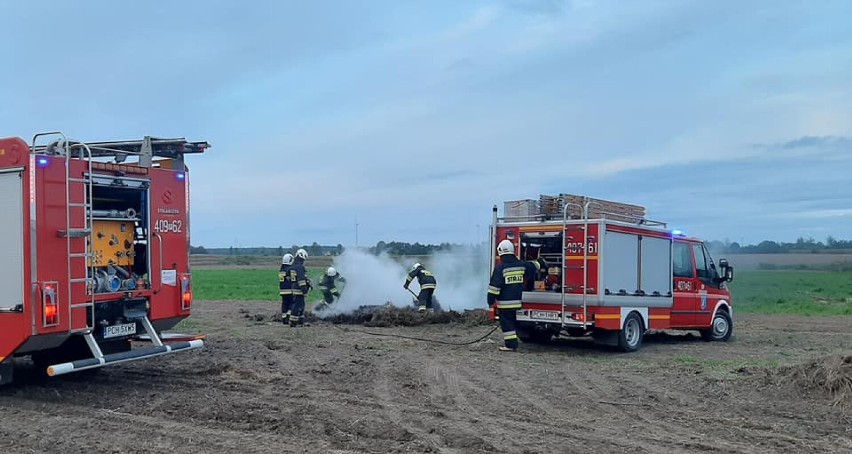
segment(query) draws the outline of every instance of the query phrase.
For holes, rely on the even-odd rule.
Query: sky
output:
[[[35,132],[59,129],[79,141],[139,139],[146,135],[209,141],[213,146],[206,154],[190,156],[192,244],[212,247],[311,244],[369,245],[382,241],[475,243],[486,239],[492,204],[565,192],[646,206],[649,216],[700,238],[750,242],[852,236],[852,1],[523,0],[252,1],[119,2],[96,0],[77,2],[31,0],[26,2],[0,1],[4,30],[0,51],[6,62],[0,74],[0,136],[31,137]]]

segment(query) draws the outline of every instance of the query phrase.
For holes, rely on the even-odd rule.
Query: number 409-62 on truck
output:
[[[727,341],[733,331],[733,310],[730,292],[726,284],[733,280],[733,269],[724,258],[716,267],[703,241],[666,228],[666,224],[646,219],[643,207],[573,195],[562,194],[558,196],[543,196],[538,200],[504,202],[504,217],[498,217],[497,206],[493,207],[493,219],[491,239],[492,269],[497,260],[495,249],[499,242],[507,239],[513,243],[520,259],[539,263],[541,270],[522,295],[522,309],[517,311],[517,332],[523,342],[546,342],[559,333],[573,336],[592,335],[596,342],[617,347],[625,351],[636,351],[640,346],[647,330],[698,330],[705,340]]]
[[[30,356],[38,369],[51,376],[203,347],[200,337],[170,338],[162,333],[190,315],[192,301],[192,282],[188,260],[189,238],[189,189],[185,155],[204,152],[210,144],[179,139],[159,139],[147,137],[142,140],[89,143],[70,141],[61,133],[37,134],[30,145],[18,138],[0,139],[0,271],[0,384],[11,382],[14,356]],[[148,340],[153,346],[131,349],[131,340]]]

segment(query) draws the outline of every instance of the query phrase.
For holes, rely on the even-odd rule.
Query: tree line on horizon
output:
[[[757,244],[741,245],[737,242],[714,240],[707,242],[708,247],[714,251],[729,254],[769,254],[792,253],[827,253],[852,252],[852,240],[842,240],[830,236],[824,241],[817,241],[813,238],[800,237],[794,242],[778,242],[770,240],[764,240]],[[288,253],[292,253],[301,248],[305,249],[310,256],[334,256],[342,254],[346,248],[342,244],[332,245],[322,245],[314,242],[310,245],[293,245],[289,247],[280,246],[276,247],[244,247],[206,248],[202,246],[190,246],[190,254],[273,256],[280,256]],[[386,254],[391,255],[431,255],[437,252],[471,246],[462,244],[445,242],[438,244],[422,244],[418,242],[412,243],[397,241],[380,241],[373,245],[362,249],[374,255]]]
[[[724,253],[733,254],[770,254],[793,253],[829,253],[852,252],[852,240],[843,240],[828,236],[825,241],[816,241],[813,237],[808,238],[800,237],[794,242],[778,242],[770,240],[765,240],[753,245],[741,245],[736,242],[712,240],[707,242],[708,247],[712,250]]]
[[[334,256],[342,254],[346,248],[341,244],[333,245],[321,245],[315,242],[310,245],[293,245],[289,247],[280,246],[276,247],[243,247],[209,248],[202,246],[190,246],[190,254],[261,256],[279,256],[288,253],[294,253],[299,249],[305,249],[310,256]],[[389,242],[379,241],[375,245],[361,248],[367,252],[374,255],[386,254],[391,255],[431,255],[436,252],[469,246],[467,245],[446,242],[438,244],[422,244],[418,242],[413,243],[394,241]]]

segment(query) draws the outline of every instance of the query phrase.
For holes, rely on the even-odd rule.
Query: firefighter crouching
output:
[[[317,306],[317,309],[322,310],[330,306],[335,300],[340,298],[340,291],[335,284],[337,280],[345,284],[346,279],[340,275],[340,273],[332,267],[329,267],[319,284],[319,288],[323,295],[324,301]]]
[[[544,280],[548,273],[548,264],[545,259],[541,255],[541,244],[531,243],[529,244],[524,244],[525,256],[525,261],[532,263],[536,268],[536,272],[533,280]]]
[[[417,278],[420,289],[418,296],[417,294],[418,309],[421,313],[432,309],[433,305],[433,295],[437,285],[434,275],[423,267],[420,263],[415,263],[408,274],[405,283],[403,286],[407,291],[412,281]]]
[[[495,267],[490,280],[487,296],[487,302],[490,308],[496,308],[495,313],[499,314],[499,319],[504,339],[504,346],[499,347],[499,351],[516,351],[519,342],[516,330],[516,311],[521,308],[522,303],[521,299],[527,279],[533,276],[538,271],[532,263],[519,260],[514,254],[514,246],[509,240],[502,240],[497,247],[497,253],[500,257],[500,263]]]
[[[291,327],[304,325],[305,299],[312,287],[310,281],[307,276],[304,263],[308,256],[307,252],[303,249],[299,249],[296,253],[294,263],[290,269],[289,278],[292,284],[293,301],[289,321]]]
[[[282,263],[279,269],[279,293],[282,299],[281,308],[282,322],[286,325],[289,321],[293,300],[293,288],[289,275],[295,258],[289,253],[282,256]]]

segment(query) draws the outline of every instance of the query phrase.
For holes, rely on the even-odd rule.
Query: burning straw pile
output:
[[[379,305],[361,306],[353,312],[325,316],[310,312],[305,312],[305,321],[309,323],[321,322],[329,322],[335,324],[355,324],[373,327],[416,326],[432,324],[447,324],[454,323],[469,326],[488,325],[497,323],[489,319],[487,311],[481,309],[458,312],[452,310],[446,311],[439,310],[434,312],[421,313],[412,307],[399,308],[389,304]],[[267,314],[254,314],[245,309],[240,309],[239,313],[246,319],[254,324],[281,323],[282,319],[281,313],[277,312],[271,316]]]
[[[336,324],[360,324],[370,327],[415,326],[421,325],[457,323],[469,326],[493,324],[485,310],[466,310],[462,312],[450,311],[438,311],[430,313],[420,313],[415,308],[409,307],[402,308],[389,305],[380,305],[378,306],[362,306],[350,313],[334,315],[321,319]]]
[[[781,370],[780,375],[787,383],[799,389],[807,391],[814,391],[828,395],[834,399],[833,405],[845,405],[852,404],[852,356],[830,356],[804,364],[788,367]]]

